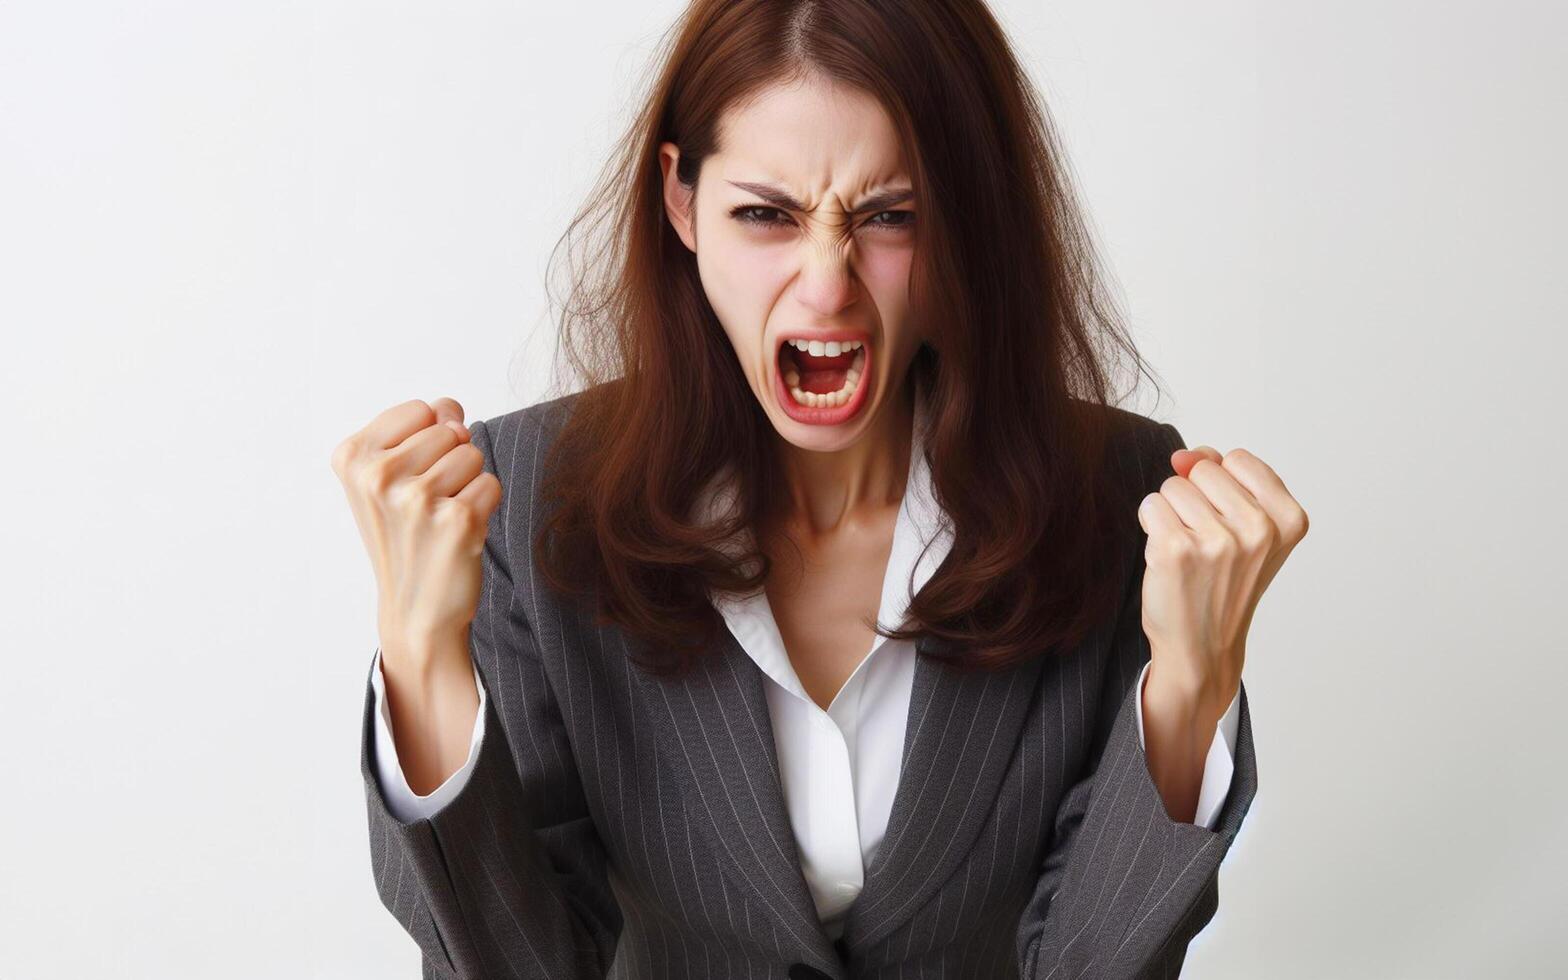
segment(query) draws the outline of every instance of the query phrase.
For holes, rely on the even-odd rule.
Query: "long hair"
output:
[[[568,228],[569,292],[560,315],[560,346],[584,386],[546,455],[542,492],[549,511],[531,545],[543,578],[564,597],[584,600],[636,643],[632,660],[655,674],[684,671],[724,627],[708,592],[755,593],[766,581],[772,562],[754,548],[740,555],[722,545],[759,521],[779,476],[767,419],[701,286],[696,262],[665,216],[658,146],[667,139],[681,148],[676,176],[694,189],[702,161],[715,151],[721,115],[767,85],[821,76],[870,92],[893,120],[910,166],[919,221],[910,282],[910,311],[932,324],[904,382],[924,385],[933,428],[926,449],[938,502],[952,521],[951,553],[909,605],[910,629],[874,628],[887,638],[935,637],[959,669],[992,669],[1069,648],[1115,612],[1122,597],[1136,501],[1116,485],[1107,448],[1133,416],[1111,406],[1112,373],[1125,357],[1147,372],[1098,276],[1097,263],[1049,117],[996,22],[981,0],[694,0],[664,39],[653,83],[588,200]],[[696,518],[698,493],[726,465],[737,475],[738,507],[714,524]]]

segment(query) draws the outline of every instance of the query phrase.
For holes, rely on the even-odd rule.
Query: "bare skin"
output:
[[[765,589],[791,662],[806,692],[825,711],[874,643],[876,634],[861,621],[874,618],[879,609],[882,583],[890,552],[898,504],[894,503],[885,514],[862,514],[847,519],[849,525],[813,539],[794,532],[802,554],[799,560],[786,544],[772,550],[781,560]]]
[[[875,632],[867,625],[877,615],[907,474],[907,462],[894,471],[878,474],[878,485],[892,489],[881,501],[867,500],[848,510],[833,509],[826,525],[818,526],[807,518],[808,489],[791,480],[789,488],[791,504],[780,524],[760,534],[761,548],[775,561],[765,592],[793,667],[811,699],[825,710],[877,640]],[[902,459],[908,460],[908,432],[902,436],[904,447]],[[900,414],[900,425],[913,424],[908,412]]]

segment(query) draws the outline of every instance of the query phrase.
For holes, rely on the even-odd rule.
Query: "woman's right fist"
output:
[[[424,651],[453,648],[458,637],[464,640],[457,648],[467,651],[467,628],[477,609],[482,578],[481,556],[489,520],[501,498],[501,483],[483,468],[483,454],[472,443],[463,421],[463,407],[451,398],[439,398],[429,403],[415,399],[388,409],[336,446],[330,462],[342,485],[369,556],[378,586],[378,624],[384,657],[392,650]]]

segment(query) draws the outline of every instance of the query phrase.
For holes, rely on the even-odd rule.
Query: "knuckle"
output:
[[[466,538],[474,533],[478,520],[474,510],[465,503],[454,499],[445,502],[443,506],[436,508],[436,519],[442,528],[456,537]]]
[[[1240,534],[1243,545],[1250,550],[1266,550],[1273,547],[1276,542],[1278,531],[1273,522],[1262,512],[1253,512],[1242,522]]]
[[[1204,535],[1200,540],[1197,550],[1203,558],[1212,561],[1224,560],[1235,555],[1238,546],[1235,537],[1227,530],[1221,530],[1211,534]]]
[[[1173,565],[1180,565],[1186,563],[1190,558],[1192,551],[1190,536],[1183,534],[1159,535],[1151,540],[1151,551],[1163,561]]]
[[[393,473],[386,456],[382,455],[367,461],[358,468],[358,484],[367,495],[378,497],[385,497],[393,484]]]
[[[414,479],[394,483],[388,487],[385,498],[388,504],[395,510],[408,517],[416,518],[428,511],[431,503],[430,495],[422,480]]]
[[[461,516],[461,507],[452,500],[432,508],[430,517],[432,525],[441,531],[450,533],[457,531]]]
[[[1184,478],[1176,475],[1172,475],[1165,478],[1162,482],[1160,488],[1161,495],[1167,494],[1174,488],[1187,482]]]
[[[347,437],[338,443],[331,452],[330,461],[333,471],[341,477],[348,473],[352,461],[358,453],[360,442],[360,435],[356,433]]]
[[[1292,512],[1288,520],[1285,534],[1293,541],[1300,540],[1308,531],[1310,524],[1306,511],[1298,506]]]

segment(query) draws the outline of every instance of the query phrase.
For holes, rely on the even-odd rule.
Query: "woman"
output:
[[[608,235],[579,270],[563,331],[586,388],[467,427],[454,400],[399,404],[341,443],[333,457],[378,575],[380,642],[367,684],[362,755],[373,865],[380,897],[422,949],[425,977],[1103,977],[1176,975],[1190,940],[1217,910],[1217,871],[1257,788],[1242,667],[1247,625],[1261,593],[1306,529],[1306,516],[1270,468],[1246,451],[1184,450],[1178,431],[1108,403],[1113,354],[1137,355],[1104,299],[1046,120],[990,14],[967,0],[698,2],[682,18],[646,107],[584,217]]]

